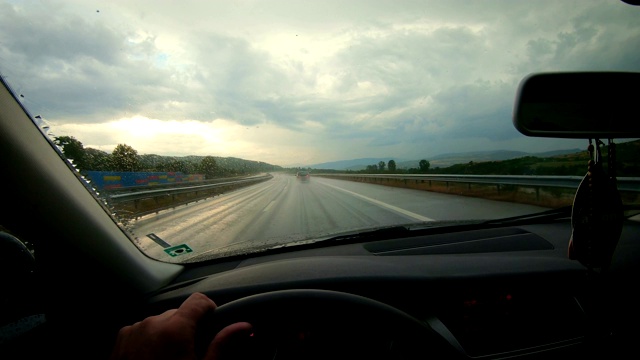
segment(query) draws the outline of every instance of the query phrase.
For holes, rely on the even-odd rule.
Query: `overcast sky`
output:
[[[285,166],[367,157],[416,160],[443,153],[504,149],[534,152],[587,146],[584,141],[525,138],[516,131],[510,118],[518,82],[529,73],[541,71],[600,70],[640,71],[640,9],[615,0],[535,1],[188,1],[129,0],[125,1],[0,1],[0,73],[32,113],[48,119],[55,135],[71,135],[87,146],[110,152],[121,142],[133,146],[140,154],[233,156]]]

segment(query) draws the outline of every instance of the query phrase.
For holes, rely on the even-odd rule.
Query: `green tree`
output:
[[[71,160],[74,165],[79,169],[86,170],[85,157],[85,150],[83,144],[72,136],[60,136],[55,138],[55,144],[61,148],[64,155],[67,159]]]
[[[89,148],[85,148],[85,152],[84,159],[85,167],[80,170],[106,171],[111,170],[110,159],[110,154],[100,150]]]
[[[378,164],[378,168],[381,172],[385,170],[386,165],[384,161],[380,161]]]
[[[426,172],[429,170],[430,166],[430,162],[424,159],[423,159],[419,161],[419,168],[421,172]]]
[[[218,172],[218,165],[215,158],[212,156],[205,156],[201,161],[199,167],[199,172],[203,173],[206,177],[206,179],[210,179],[216,176]]]
[[[183,161],[176,159],[171,159],[166,166],[166,171],[176,172],[189,173],[189,169],[187,164]]]
[[[396,170],[396,164],[395,160],[392,159],[391,161],[390,159],[387,165],[390,172],[395,172]]]
[[[140,163],[137,151],[132,147],[128,145],[124,144],[118,144],[111,154],[111,166],[112,170],[117,171],[129,171],[133,172],[139,170]]]

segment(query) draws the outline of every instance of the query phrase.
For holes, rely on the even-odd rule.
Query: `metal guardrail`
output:
[[[203,185],[187,186],[138,191],[119,194],[110,195],[109,198],[112,202],[117,203],[126,202],[151,198],[164,196],[168,196],[201,191],[207,191],[216,188],[228,186],[235,186],[245,184],[255,183],[267,180],[273,177],[272,175],[269,174],[245,179]]]
[[[531,175],[448,175],[426,174],[343,174],[319,173],[312,176],[360,178],[372,178],[400,180],[450,182],[470,184],[514,185],[538,187],[555,187],[577,189],[583,178],[579,176],[553,176]],[[618,190],[623,191],[640,192],[640,177],[618,177],[617,182]]]
[[[577,189],[584,177],[574,176],[540,176],[518,175],[448,175],[426,174],[345,174],[319,173],[312,175],[338,178],[361,179],[384,179],[406,181],[436,182],[453,183],[500,185],[509,185],[539,187],[552,187]],[[207,191],[221,187],[255,183],[270,179],[273,175],[267,174],[265,175],[231,181],[208,184],[138,191],[118,194],[110,194],[109,199],[114,203],[119,203],[158,197],[176,195],[201,191]],[[621,177],[616,179],[619,191],[640,192],[640,177]]]

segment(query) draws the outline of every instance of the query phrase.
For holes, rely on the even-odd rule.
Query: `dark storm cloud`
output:
[[[84,19],[77,15],[62,13],[56,7],[44,8],[39,3],[36,9],[19,7],[3,2],[0,6],[0,13],[2,17],[0,24],[0,31],[3,47],[11,50],[17,58],[23,62],[25,66],[47,67],[50,61],[59,61],[65,63],[72,63],[77,60],[89,58],[104,64],[115,65],[122,62],[123,55],[121,51],[115,51],[123,46],[122,37],[117,31],[97,22]]]
[[[518,64],[519,71],[546,71],[613,70],[640,71],[640,58],[637,50],[640,46],[640,30],[637,25],[637,17],[629,16],[632,9],[624,5],[612,6],[602,3],[587,8],[580,15],[566,19],[566,31],[540,36],[533,36],[526,42],[527,50],[527,61]]]
[[[99,122],[138,115],[161,120],[212,120],[220,117],[245,126],[268,124],[315,136],[319,144],[357,139],[378,149],[402,144],[423,148],[446,137],[466,142],[477,138],[488,144],[507,142],[520,136],[509,123],[518,81],[534,71],[613,69],[640,71],[640,33],[637,20],[628,6],[595,2],[586,6],[584,1],[548,2],[531,10],[529,1],[497,3],[460,1],[450,2],[319,2],[309,6],[296,2],[195,3],[191,4],[140,1],[115,3],[110,10],[97,13],[91,7],[73,14],[67,3],[39,2],[37,8],[12,2],[0,2],[0,72],[11,83],[16,83],[30,109],[61,122]],[[495,5],[503,10],[506,3],[514,7],[505,12],[493,9]],[[567,10],[584,7],[578,14]],[[260,16],[247,19],[246,13]]]
[[[179,82],[171,80],[174,73],[169,69],[158,68],[154,70],[157,53],[154,48],[153,39],[136,36],[131,28],[109,26],[89,14],[85,17],[65,13],[63,8],[38,8],[39,17],[24,12],[21,8],[4,3],[0,7],[0,59],[2,63],[1,72],[10,84],[19,79],[19,88],[32,112],[58,118],[80,119],[85,122],[103,121],[107,118],[137,113],[146,108],[158,108],[168,100],[183,100],[187,92]],[[137,37],[135,42],[130,41],[133,37]]]
[[[495,90],[489,82],[481,86],[474,84],[462,87],[456,84],[462,83],[472,74],[481,79],[482,68],[469,59],[478,56],[484,46],[482,35],[474,33],[467,27],[440,29],[426,34],[389,31],[387,36],[380,38],[361,38],[355,40],[348,50],[337,56],[336,66],[341,66],[344,74],[338,88],[342,93],[348,93],[356,88],[360,82],[367,81],[387,89],[385,93],[365,99],[351,108],[341,107],[344,111],[342,118],[366,113],[373,124],[370,129],[387,129],[371,143],[380,144],[394,144],[397,140],[389,141],[390,135],[397,139],[425,141],[430,136],[452,135],[456,130],[456,136],[486,136],[493,138],[500,135],[484,128],[492,128],[491,119],[501,121],[504,116],[509,116],[508,109],[511,105],[510,95],[514,89],[503,86]],[[435,133],[415,133],[417,121],[425,124],[450,122],[463,119],[463,124]],[[348,132],[367,133],[367,126],[355,123]],[[476,126],[484,131],[467,131],[475,121],[483,123]],[[486,108],[504,99],[499,110]]]
[[[277,110],[283,108],[277,104],[282,100],[294,96],[293,89],[287,89],[285,85],[290,82],[291,75],[277,69],[270,62],[269,54],[253,48],[246,40],[210,33],[198,33],[189,35],[193,41],[191,47],[194,54],[194,71],[198,74],[195,78],[201,91],[198,97],[202,101],[198,105],[211,109],[217,116],[234,120],[244,125],[260,124],[267,121],[288,122],[290,115]],[[275,111],[269,112],[270,108]]]

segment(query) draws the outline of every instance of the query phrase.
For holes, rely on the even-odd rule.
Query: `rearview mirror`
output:
[[[525,135],[535,137],[601,139],[614,138],[633,138],[640,137],[640,104],[637,90],[640,83],[640,73],[626,72],[570,72],[568,73],[542,73],[529,75],[522,80],[519,86],[514,107],[513,120],[516,129]]]

